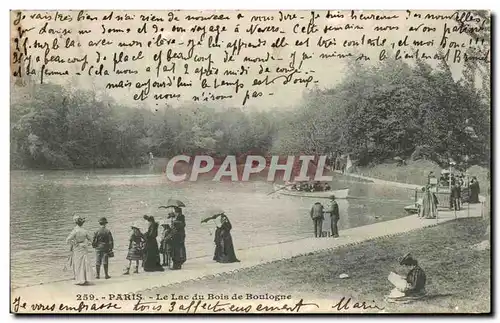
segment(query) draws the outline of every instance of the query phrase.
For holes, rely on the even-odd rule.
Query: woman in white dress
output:
[[[73,252],[72,262],[75,281],[77,285],[86,285],[91,281],[92,271],[88,257],[88,247],[91,243],[92,239],[87,231],[82,227],[86,219],[76,214],[73,218],[76,224],[76,225],[65,241],[70,244]]]

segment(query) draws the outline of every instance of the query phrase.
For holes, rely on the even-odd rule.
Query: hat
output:
[[[415,260],[414,259],[411,255],[409,251],[408,253],[407,253],[403,256],[400,258],[399,259],[399,263],[400,265],[404,265],[406,263],[411,260]]]
[[[76,223],[81,222],[85,222],[85,218],[79,215],[76,215],[76,213],[73,217],[74,222]]]
[[[106,218],[105,217],[101,217],[98,222],[98,223],[102,225],[103,224],[107,224],[108,222]]]
[[[134,222],[131,226],[132,229],[135,229],[133,228],[140,230],[140,224],[138,222]]]
[[[335,195],[331,195],[329,198],[329,199],[334,200],[335,199]]]

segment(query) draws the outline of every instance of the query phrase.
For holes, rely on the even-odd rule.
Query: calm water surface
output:
[[[185,202],[186,228],[186,245],[189,259],[213,254],[213,239],[214,223],[200,224],[201,219],[206,215],[206,210],[212,207],[224,208],[233,225],[233,238],[236,249],[242,249],[309,237],[312,235],[312,225],[308,213],[315,199],[285,196],[278,194],[266,195],[273,191],[272,184],[262,181],[239,183],[215,183],[210,181],[178,183],[169,183],[164,176],[151,174],[140,174],[135,170],[108,170],[94,172],[72,171],[30,172],[11,171],[11,279],[13,287],[73,278],[70,273],[62,271],[68,252],[68,247],[64,241],[74,226],[72,214],[76,212],[86,217],[87,221],[84,226],[92,234],[98,227],[98,219],[103,216],[107,218],[115,240],[115,257],[112,261],[112,271],[117,272],[125,266],[131,224],[139,224],[144,232],[148,224],[141,218],[145,214],[153,215],[160,223],[166,223],[167,210],[157,208],[165,204],[169,198],[178,198]],[[339,224],[340,230],[406,216],[402,208],[412,202],[413,192],[402,189],[348,181],[342,175],[334,174],[333,189],[349,187],[352,199],[339,201],[341,217]],[[91,262],[95,261],[92,253]]]

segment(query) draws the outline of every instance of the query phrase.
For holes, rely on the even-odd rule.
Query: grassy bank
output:
[[[490,252],[471,249],[472,245],[484,240],[485,223],[479,219],[470,218],[459,220],[395,237],[381,239],[331,251],[297,257],[218,277],[194,282],[190,282],[149,291],[146,295],[178,293],[191,294],[273,293],[280,294],[286,293],[299,297],[306,295],[320,299],[338,300],[340,295],[361,300],[372,300],[384,307],[386,312],[451,312],[455,313],[486,312],[490,311]],[[390,292],[391,286],[386,277],[390,271],[401,271],[397,266],[397,258],[408,251],[412,252],[428,275],[428,298],[411,304],[403,305],[387,304],[383,297]],[[340,273],[348,273],[350,279],[338,279]]]

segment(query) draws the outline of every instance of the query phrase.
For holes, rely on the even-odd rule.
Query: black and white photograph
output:
[[[491,241],[492,163],[491,14],[489,10],[215,10],[10,10],[10,259],[10,313],[15,314],[214,314],[488,314],[492,312],[492,266]]]

